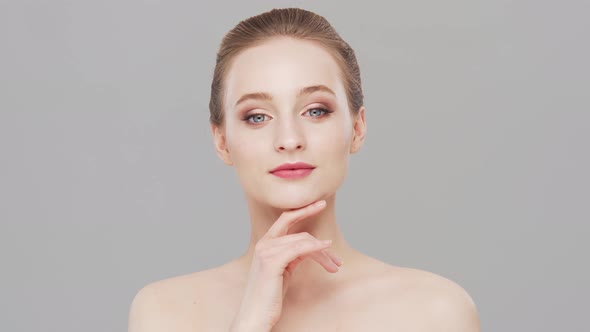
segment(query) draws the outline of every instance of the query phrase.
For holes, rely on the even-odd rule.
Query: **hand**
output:
[[[325,201],[318,201],[313,204],[297,209],[283,212],[260,240],[256,244],[245,290],[239,311],[232,325],[232,332],[241,329],[251,331],[270,331],[279,319],[281,313],[283,299],[288,288],[288,282],[297,265],[306,258],[311,258],[323,267],[327,271],[333,273],[337,272],[342,261],[327,249],[331,244],[331,240],[321,241],[306,232],[289,234],[289,227],[302,220],[318,213],[327,206]]]

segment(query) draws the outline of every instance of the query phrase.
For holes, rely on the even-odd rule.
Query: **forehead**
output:
[[[344,95],[344,89],[341,79],[339,66],[330,53],[320,45],[310,41],[299,40],[291,38],[276,38],[254,47],[246,49],[234,58],[227,74],[225,82],[226,96],[226,104],[230,109],[242,95],[247,93],[264,92],[268,93],[279,98],[293,98],[302,87],[317,85],[325,85],[334,91],[339,99]]]

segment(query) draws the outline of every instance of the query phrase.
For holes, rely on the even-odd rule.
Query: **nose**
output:
[[[282,152],[303,150],[305,147],[305,139],[302,130],[295,121],[290,121],[282,121],[278,127],[277,125],[275,136],[275,148],[278,152]]]

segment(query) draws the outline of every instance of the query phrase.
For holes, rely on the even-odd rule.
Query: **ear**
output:
[[[353,132],[351,145],[350,149],[350,153],[355,153],[360,150],[360,149],[363,144],[365,139],[366,129],[365,114],[365,110],[364,106],[361,106],[357,114],[353,118]]]
[[[217,125],[211,124],[211,129],[213,137],[215,147],[218,157],[227,165],[233,165],[228,148],[227,147],[226,142],[225,131],[223,127],[218,127]]]

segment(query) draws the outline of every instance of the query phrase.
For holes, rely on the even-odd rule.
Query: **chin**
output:
[[[325,199],[335,194],[336,188],[331,188],[334,190],[322,190],[318,188],[311,188],[313,189],[308,191],[304,190],[292,191],[286,190],[281,193],[277,193],[274,195],[265,197],[264,200],[269,205],[276,208],[287,210],[301,208],[320,200]]]
[[[321,180],[315,179],[307,179],[313,181],[296,181],[292,182],[284,181],[278,181],[274,178],[272,182],[266,182],[248,183],[245,187],[249,188],[249,195],[261,204],[270,206],[277,209],[288,210],[302,208],[319,200],[331,198],[343,183],[345,176],[345,172],[334,172],[326,176],[324,175]]]
[[[280,209],[284,210],[288,210],[301,208],[310,204],[318,200],[318,199],[301,198],[295,199],[287,199],[275,198],[268,202],[270,206]]]

